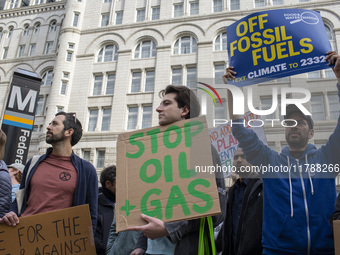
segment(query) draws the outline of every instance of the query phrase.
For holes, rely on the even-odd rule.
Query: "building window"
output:
[[[89,150],[83,149],[82,152],[82,158],[87,161],[90,161],[91,150]]]
[[[224,75],[225,71],[225,64],[215,64],[214,67],[214,80],[215,84],[224,84],[222,77]]]
[[[226,101],[223,97],[222,100],[222,107],[219,102],[215,107],[214,105],[214,127],[224,124],[225,124],[226,116]]]
[[[330,68],[326,69],[324,69],[325,78],[328,79],[335,79],[336,77],[332,69]]]
[[[109,131],[110,127],[111,113],[111,108],[103,108],[102,114],[102,118],[101,131]]]
[[[11,38],[12,37],[14,28],[11,26],[10,28],[9,26],[8,37],[9,38]]]
[[[143,106],[142,124],[142,128],[147,128],[151,127],[152,123],[152,106]]]
[[[146,71],[145,86],[145,90],[143,91],[147,92],[151,92],[154,91],[155,77],[155,72],[154,70],[152,71]]]
[[[20,45],[18,50],[17,57],[23,57],[24,56],[25,46],[26,45]]]
[[[57,27],[57,23],[55,20],[50,23],[50,27],[49,32],[55,32]]]
[[[197,87],[197,71],[196,67],[187,67],[187,75],[186,86],[192,89]]]
[[[184,84],[182,82],[182,68],[173,68],[172,71],[172,80],[171,84],[174,85],[180,85]]]
[[[79,16],[81,14],[77,13],[74,13],[73,24],[72,25],[73,27],[77,27],[78,26]]]
[[[336,43],[335,36],[333,28],[334,27],[326,22],[328,21],[324,21],[324,26],[329,40],[332,48],[334,51],[336,48]]]
[[[3,29],[4,28],[0,27],[0,42],[1,42],[3,35]]]
[[[11,0],[9,5],[9,9],[13,9],[18,7],[19,0]]]
[[[160,6],[156,6],[152,7],[152,20],[159,20],[160,18]]]
[[[220,33],[216,38],[215,41],[215,51],[218,51],[227,50],[227,33],[225,32]]]
[[[3,49],[2,59],[7,59],[8,53],[8,47],[7,47]]]
[[[131,86],[131,90],[132,94],[134,92],[140,92],[141,90],[141,71],[133,71],[132,74]]]
[[[311,0],[299,0],[299,2],[309,2]]]
[[[23,36],[28,36],[29,34],[29,25],[27,24],[25,24],[23,32]]]
[[[310,72],[306,75],[308,75],[308,79],[319,79],[321,78],[321,74],[319,70],[311,72]]]
[[[62,95],[66,95],[67,88],[68,82],[69,81],[62,81],[61,84],[60,94]]]
[[[180,4],[174,4],[174,17],[179,17],[183,16],[183,3],[178,3]]]
[[[74,54],[70,51],[67,51],[66,60],[67,62],[71,62],[72,60],[72,54]]]
[[[36,114],[34,114],[39,116],[43,114],[43,107],[44,101],[44,97],[39,97],[37,103],[36,110]]]
[[[105,150],[97,149],[97,154],[96,152],[97,157],[96,164],[96,168],[104,168],[105,156]]]
[[[34,6],[35,5],[43,4],[43,0],[35,0],[34,2]]]
[[[106,90],[105,94],[108,95],[112,95],[114,93],[115,79],[115,74],[108,74],[107,77]]]
[[[40,23],[36,23],[34,26],[33,34],[35,35],[39,34],[40,30],[40,25],[41,27]]]
[[[112,0],[104,0],[104,3],[108,3],[113,1]]]
[[[118,48],[117,46],[112,44],[113,45],[107,45],[101,48],[101,49],[99,52],[97,62],[107,62],[116,61],[117,59],[118,52]]]
[[[311,111],[313,120],[325,120],[325,115],[324,104],[323,95],[312,95],[311,98]]]
[[[266,6],[265,5],[265,0],[254,0],[255,8],[262,7]]]
[[[63,72],[63,78],[68,79],[69,79],[69,73],[67,72]]]
[[[74,49],[74,44],[72,43],[68,43],[68,48],[70,49]]]
[[[339,99],[337,95],[338,94],[328,94],[328,99],[330,114],[330,118],[333,120],[337,120],[339,116],[340,105],[339,104]]]
[[[52,84],[53,74],[53,70],[49,70],[45,72],[42,77],[42,86],[51,86]]]
[[[30,44],[28,56],[34,56],[35,52],[36,44]]]
[[[108,26],[109,22],[109,20],[110,14],[108,13],[104,13],[106,14],[102,14],[101,25],[102,27],[107,26]]]
[[[101,95],[103,80],[103,75],[95,75],[94,78],[93,92],[92,95]]]
[[[143,41],[138,44],[135,51],[135,58],[148,58],[155,57],[156,55],[156,43],[150,40],[146,40],[148,41]]]
[[[137,16],[136,21],[139,22],[144,21],[145,19],[145,8],[141,8],[143,9],[137,9]]]
[[[97,123],[98,115],[98,109],[89,109],[89,116],[88,127],[88,131],[95,131]]]
[[[116,16],[115,23],[117,25],[122,24],[123,16],[123,11],[118,11],[120,12],[116,12]]]
[[[56,109],[56,113],[58,113],[64,111],[64,107],[62,106],[57,106]]]
[[[132,107],[128,107],[128,114],[127,129],[130,130],[136,129],[137,123],[138,111],[138,107],[134,106]]]
[[[177,54],[185,54],[196,53],[197,51],[197,42],[195,38],[191,36],[183,36],[176,41],[174,45],[174,49],[173,53],[176,55]]]
[[[230,10],[239,10],[240,8],[240,0],[230,0]]]
[[[193,2],[190,2],[190,15],[198,15],[199,13],[199,2],[197,1]]]
[[[108,74],[105,76],[104,76],[101,74],[96,74],[98,75],[94,75],[94,77],[93,90],[92,95],[97,96],[95,95],[100,95],[104,94],[103,90],[104,92],[105,90],[105,95],[112,95],[114,91],[115,79],[115,74]],[[106,84],[106,87],[103,87],[103,84]]]
[[[53,49],[53,42],[47,42],[45,48],[45,54],[51,54]]]
[[[261,110],[268,110],[272,108],[272,97],[264,97],[262,98],[261,96]],[[265,115],[266,117],[266,119],[275,119],[275,112],[272,113],[267,115]],[[278,106],[277,108],[279,108]]]
[[[214,13],[218,12],[222,12],[223,10],[223,0],[213,0],[213,11]]]
[[[283,5],[283,0],[273,0],[273,4],[274,6],[279,5]]]

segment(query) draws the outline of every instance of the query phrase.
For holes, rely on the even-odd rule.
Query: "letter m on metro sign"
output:
[[[26,164],[26,162],[33,126],[36,107],[41,84],[41,80],[35,73],[21,69],[14,70],[14,72],[6,107],[3,118],[2,125],[2,130],[7,134],[7,140],[5,150],[5,156],[4,160],[7,164],[18,163]]]

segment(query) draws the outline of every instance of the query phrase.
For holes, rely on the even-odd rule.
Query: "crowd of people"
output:
[[[233,164],[238,170],[245,166],[273,165],[284,165],[289,167],[289,171],[280,173],[246,173],[238,171],[239,177],[226,193],[223,172],[214,173],[218,189],[221,214],[212,217],[214,229],[219,229],[214,242],[209,243],[211,255],[216,250],[218,254],[229,255],[284,254],[329,255],[334,254],[334,240],[332,230],[332,221],[340,218],[340,197],[336,198],[335,178],[337,173],[332,172],[320,173],[311,172],[308,166],[315,164],[340,164],[340,119],[326,144],[319,149],[308,142],[314,136],[314,124],[312,118],[294,105],[287,105],[285,117],[287,121],[285,136],[288,145],[279,153],[271,149],[262,142],[253,131],[241,125],[232,125],[233,136],[239,141],[239,146],[234,155]],[[45,154],[31,159],[24,165],[11,162],[7,165],[3,160],[6,140],[6,135],[0,130],[0,223],[15,226],[20,224],[20,217],[27,216],[84,204],[89,205],[97,254],[124,255],[156,254],[161,255],[179,254],[198,255],[200,223],[200,219],[167,222],[145,215],[140,216],[148,223],[143,226],[130,227],[127,231],[116,233],[115,205],[116,197],[116,166],[112,165],[101,171],[99,190],[96,170],[91,163],[82,159],[73,152],[72,147],[78,143],[82,136],[82,125],[73,113],[58,112],[47,128],[46,141],[51,146]],[[190,89],[184,86],[168,85],[160,94],[162,101],[156,110],[159,117],[159,126],[168,125],[178,121],[198,117],[200,107],[198,99]],[[326,59],[332,67],[338,81],[337,87],[340,91],[340,56],[334,51],[326,53]],[[233,115],[233,96],[228,91],[228,108],[232,121],[242,123],[244,117]],[[226,83],[237,76],[237,70],[229,66],[223,78]],[[213,165],[220,165],[220,160],[216,150],[212,147]],[[23,200],[17,200],[15,194],[18,190],[24,191]]]

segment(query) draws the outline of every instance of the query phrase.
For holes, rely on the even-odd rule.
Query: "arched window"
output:
[[[40,23],[39,22],[34,25],[34,30],[33,32],[35,35],[39,34],[40,30]]]
[[[57,23],[54,19],[52,22],[51,20],[49,32],[55,32],[57,27]]]
[[[13,31],[14,29],[12,25],[10,28],[9,26],[8,37],[9,38],[11,38],[13,34]]]
[[[108,44],[110,45],[106,45],[101,48],[98,54],[97,62],[107,62],[116,61],[117,59],[118,52],[118,48],[117,46],[113,44]]]
[[[45,72],[42,77],[42,86],[51,86],[52,84],[53,74],[53,70],[49,70]]]
[[[334,33],[333,26],[324,21],[324,26],[329,40],[333,50],[336,50],[336,42]]]
[[[27,24],[24,25],[23,36],[28,36],[29,34],[29,25]]]
[[[196,53],[197,51],[197,42],[195,38],[191,36],[184,36],[180,38],[175,42],[174,47],[173,54],[185,54]]]
[[[227,33],[225,32],[220,33],[216,38],[215,41],[215,51],[218,51],[227,50]]]
[[[137,46],[135,50],[135,58],[147,58],[156,57],[156,44],[154,41],[150,40],[147,40],[140,42]]]
[[[3,29],[4,28],[0,27],[0,42],[1,42],[3,35]]]

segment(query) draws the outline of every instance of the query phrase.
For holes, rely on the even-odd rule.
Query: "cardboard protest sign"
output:
[[[168,125],[144,129],[119,135],[117,145],[117,187],[116,208],[117,232],[122,231],[129,227],[147,224],[141,218],[141,213],[160,219],[165,222],[197,218],[207,215],[214,215],[220,213],[219,199],[215,179],[215,175],[208,172],[196,172],[194,167],[212,166],[211,146],[205,117],[181,121]]]
[[[264,81],[327,68],[329,68],[327,60],[325,62],[326,52],[332,50],[320,13],[311,10],[297,9],[279,9],[274,10],[259,12],[251,14],[227,27],[227,40],[229,59],[229,65],[234,67],[237,74],[237,78],[229,83],[239,86],[244,86],[259,83]]]
[[[0,224],[0,255],[28,255],[59,254],[70,254],[95,255],[96,253],[93,235],[93,231],[91,221],[88,205],[74,207],[20,218],[20,223],[14,227],[4,224]]]
[[[335,251],[335,255],[340,255],[340,220],[337,220],[333,221],[333,231],[334,237]]]
[[[232,134],[232,127],[231,123],[227,123],[219,126],[209,131],[209,135],[211,144],[215,147],[219,155],[225,176],[229,176],[231,172],[228,172],[228,166],[232,166],[233,158],[235,152],[238,148],[238,142]],[[244,121],[249,125],[246,127],[251,129],[258,135],[259,139],[263,141],[264,144],[267,144],[266,138],[263,127],[264,126],[258,127],[262,124],[254,120],[261,120],[260,116],[250,112],[249,112],[244,115]],[[251,122],[252,119],[255,122]]]

